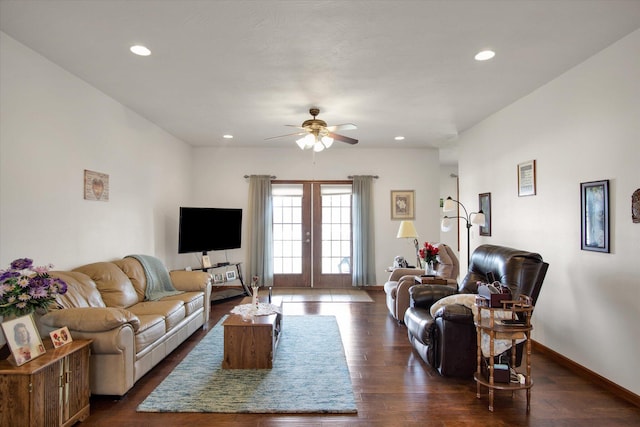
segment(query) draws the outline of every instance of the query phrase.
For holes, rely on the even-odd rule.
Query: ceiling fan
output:
[[[286,125],[300,129],[301,131],[289,134],[266,138],[267,140],[296,135],[305,135],[296,141],[301,150],[313,148],[314,152],[319,152],[331,146],[335,140],[351,144],[357,144],[358,140],[349,137],[334,133],[334,131],[341,130],[350,130],[357,129],[357,126],[351,123],[342,124],[331,126],[327,126],[326,122],[316,118],[320,111],[318,108],[311,108],[308,112],[314,117],[304,121],[301,126],[291,125]]]

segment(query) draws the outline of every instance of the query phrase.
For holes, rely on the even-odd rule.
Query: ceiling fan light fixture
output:
[[[300,147],[300,149],[304,150],[306,147],[306,142],[305,137],[303,137],[296,140],[296,144]]]
[[[317,141],[319,142],[314,143],[313,148],[314,152],[320,152],[324,150],[325,148],[325,147],[321,141]]]
[[[332,145],[334,141],[335,140],[331,137],[327,136],[323,136],[321,139],[321,141],[325,148],[330,148]]]

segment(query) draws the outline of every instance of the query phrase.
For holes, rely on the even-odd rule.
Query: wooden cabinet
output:
[[[53,349],[49,342],[45,354],[19,367],[14,366],[5,360],[0,361],[0,426],[39,426],[46,427],[70,426],[89,417],[89,401],[90,395],[89,372],[90,340],[77,340],[57,349]]]

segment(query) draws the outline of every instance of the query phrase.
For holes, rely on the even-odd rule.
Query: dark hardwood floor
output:
[[[488,396],[486,392],[477,400],[475,381],[441,377],[415,354],[408,342],[405,327],[396,323],[388,314],[384,300],[384,292],[369,291],[375,303],[327,303],[305,302],[284,304],[284,314],[332,314],[337,317],[345,348],[358,408],[358,414],[349,415],[223,414],[137,413],[136,407],[188,353],[208,331],[198,331],[142,379],[122,398],[95,396],[91,398],[91,415],[81,426],[180,426],[187,425],[210,426],[483,426],[624,426],[640,425],[640,409],[534,351],[532,358],[533,389],[530,415],[525,414],[525,392],[508,393],[496,391],[494,413],[488,411]],[[210,328],[240,300],[236,299],[212,305]]]

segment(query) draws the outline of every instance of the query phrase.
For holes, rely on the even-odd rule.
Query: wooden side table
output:
[[[45,345],[46,353],[17,368],[5,359],[0,362],[0,426],[70,426],[87,418],[90,412],[90,404],[89,361],[91,340],[77,340],[56,349],[49,342]]]
[[[533,309],[530,297],[522,296],[518,301],[503,301],[503,308],[494,308],[485,306],[481,298],[477,299],[478,312],[475,321],[477,332],[477,370],[473,377],[477,383],[477,398],[481,398],[481,386],[487,387],[489,391],[489,410],[493,412],[494,390],[526,390],[526,412],[530,413],[530,406],[531,390],[533,383],[531,376],[531,339],[530,335],[533,328],[530,322]],[[515,367],[516,361],[516,352],[515,348],[517,339],[524,335],[525,340],[526,358],[526,369],[524,374],[525,380],[524,384],[510,382],[497,384],[494,380],[494,363],[495,357],[494,346],[496,338],[505,339],[511,339],[512,343],[511,350],[511,367]],[[482,365],[483,357],[481,345],[483,332],[489,335],[490,353],[487,361],[488,379],[482,374]],[[511,317],[505,321],[495,318],[498,312],[511,312]],[[509,323],[518,320],[522,323]],[[483,312],[488,314],[483,316]]]
[[[416,284],[428,284],[445,285],[449,284],[447,280],[441,277],[435,276],[421,276],[417,275],[413,277]]]

